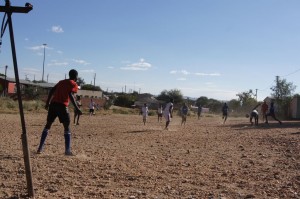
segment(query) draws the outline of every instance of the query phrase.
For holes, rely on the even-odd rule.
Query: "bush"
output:
[[[19,108],[18,101],[7,97],[0,97],[0,110],[3,111],[15,112],[19,111]],[[44,106],[44,102],[43,102],[39,100],[31,100],[29,101],[22,101],[23,103],[23,110],[26,111],[37,111],[42,110]]]
[[[157,114],[157,112],[152,110],[151,109],[148,113],[149,116],[153,116]]]
[[[23,109],[29,111],[38,111],[44,108],[44,103],[42,101],[36,100],[32,100],[34,101],[24,101],[23,104]]]

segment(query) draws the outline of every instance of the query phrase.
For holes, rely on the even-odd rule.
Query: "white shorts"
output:
[[[166,121],[171,121],[171,118],[170,113],[164,113],[164,118],[165,116]]]

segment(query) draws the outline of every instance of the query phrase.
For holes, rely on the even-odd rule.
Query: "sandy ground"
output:
[[[292,122],[284,121],[283,126],[271,120],[269,125],[262,124],[258,127],[251,127],[246,118],[229,118],[224,126],[220,117],[203,117],[199,120],[194,117],[189,117],[185,126],[180,125],[181,120],[180,116],[175,116],[171,122],[169,130],[163,130],[165,121],[158,123],[156,117],[152,116],[144,127],[140,115],[100,114],[91,117],[83,115],[79,126],[71,125],[73,135],[72,140],[72,149],[76,156],[68,157],[64,155],[64,149],[63,126],[56,121],[53,126],[46,142],[44,154],[35,154],[46,117],[46,113],[35,114],[31,113],[25,115],[30,151],[35,198],[63,198],[67,199],[98,198],[124,198],[135,199],[139,198],[160,199],[188,199],[197,198],[201,199],[250,198],[300,198],[300,122]],[[0,198],[26,198],[27,191],[22,148],[20,137],[21,133],[20,116],[16,114],[0,114],[1,127],[0,132],[1,139],[0,146]]]

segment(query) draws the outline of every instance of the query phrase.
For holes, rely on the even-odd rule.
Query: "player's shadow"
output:
[[[246,123],[244,122],[239,124],[235,124],[231,125],[231,128],[238,130],[253,129],[261,129],[278,128],[300,128],[300,121],[283,121],[282,124],[280,124],[276,121],[272,121],[267,124],[265,123],[260,123],[257,125],[251,125],[250,123]],[[300,132],[297,132],[293,134],[300,134]]]
[[[147,129],[149,130],[141,130],[127,131],[123,133],[133,134],[144,133],[151,132],[152,131],[153,133],[153,130]]]
[[[290,133],[293,135],[300,135],[300,132],[293,132],[295,133]]]
[[[4,155],[0,154],[0,160],[20,160],[20,158],[19,157],[15,157],[10,155]]]
[[[27,125],[30,126],[45,126],[45,124],[30,124],[32,125]]]

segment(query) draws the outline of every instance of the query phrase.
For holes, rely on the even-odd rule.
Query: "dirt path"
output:
[[[31,154],[31,160],[34,186],[36,198],[113,198],[128,198],[135,199],[140,198],[161,199],[224,198],[300,198],[300,122],[285,122],[281,125],[271,121],[269,126],[262,124],[258,127],[250,127],[247,118],[228,118],[227,124],[222,125],[220,117],[203,117],[199,120],[189,117],[185,126],[180,126],[180,117],[174,117],[168,131],[164,130],[164,123],[158,123],[156,117],[150,117],[148,122],[144,127],[141,116],[135,115],[98,115],[91,117],[84,115],[81,119],[79,127],[72,124],[72,148],[76,156],[70,157],[64,156],[63,128],[58,122],[54,124],[47,139],[44,154],[35,154],[47,114],[26,114],[25,118]],[[9,114],[0,114],[0,120],[2,124],[0,130],[0,198],[24,198],[27,193],[22,149],[20,137],[21,131],[19,115]]]

